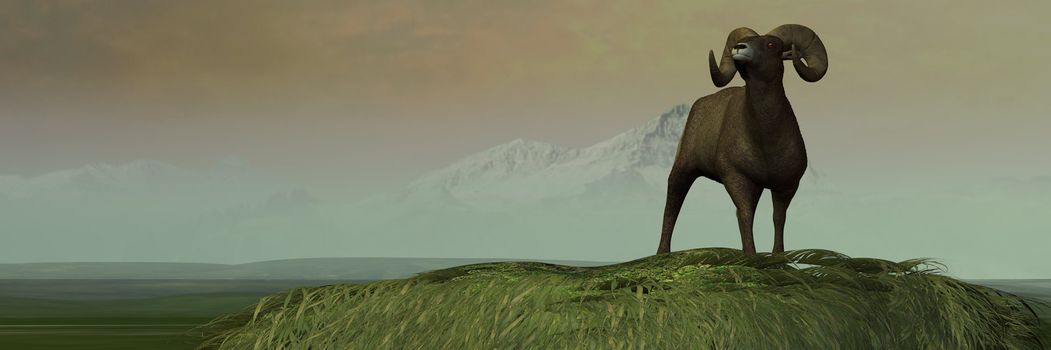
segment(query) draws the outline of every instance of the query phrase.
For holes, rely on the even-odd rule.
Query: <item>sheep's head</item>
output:
[[[769,81],[782,79],[783,72],[782,60],[792,60],[795,70],[802,79],[809,82],[815,82],[821,79],[828,69],[827,54],[823,44],[816,34],[807,27],[796,24],[786,24],[778,27],[767,34],[760,36],[755,31],[745,27],[737,28],[729,34],[720,63],[716,63],[714,52],[710,51],[709,62],[713,83],[718,87],[726,86],[741,67],[742,78]]]

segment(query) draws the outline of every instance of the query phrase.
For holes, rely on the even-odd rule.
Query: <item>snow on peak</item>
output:
[[[421,195],[428,193],[466,202],[493,200],[524,200],[571,196],[591,191],[606,191],[610,187],[631,191],[641,188],[648,190],[662,186],[674,157],[680,135],[684,126],[689,107],[681,104],[638,127],[591,146],[583,148],[572,148],[536,141],[520,139],[496,146],[467,157],[447,167],[424,175],[409,185],[410,198],[419,199]]]
[[[545,169],[565,158],[571,150],[566,147],[537,141],[527,140],[520,138],[505,144],[498,145],[467,157],[447,167],[428,174],[413,182],[412,187],[432,187],[455,188],[465,184],[478,184],[486,182],[497,182],[515,174],[533,172]]]
[[[639,126],[585,149],[584,153],[595,159],[614,158],[621,158],[619,161],[624,168],[653,166],[670,167],[673,162],[679,139],[683,131],[689,111],[687,105],[680,105]]]

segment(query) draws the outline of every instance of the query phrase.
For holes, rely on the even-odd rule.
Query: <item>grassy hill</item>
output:
[[[372,348],[708,348],[988,348],[1027,349],[1051,342],[1048,336],[1041,339],[1033,301],[937,274],[936,265],[923,259],[896,263],[872,258],[853,258],[825,250],[799,250],[780,255],[745,256],[737,249],[705,248],[660,255],[608,266],[578,267],[542,263],[514,262],[473,264],[428,272],[408,279],[296,289],[262,299],[255,307],[215,319],[201,329],[207,338],[201,348],[243,349]]]

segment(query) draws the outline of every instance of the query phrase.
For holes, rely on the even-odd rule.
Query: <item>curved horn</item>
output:
[[[784,24],[770,31],[767,35],[775,36],[781,39],[786,47],[799,52],[791,52],[788,57],[793,61],[793,66],[800,77],[807,82],[816,82],[824,76],[828,68],[828,59],[825,47],[820,39],[812,30],[805,26],[797,24]]]
[[[729,83],[733,78],[737,71],[732,58],[730,49],[742,38],[759,35],[753,30],[746,27],[740,27],[730,32],[723,49],[720,62],[717,64],[715,60],[714,52],[710,50],[709,55],[709,63],[712,80],[716,87],[722,87]]]

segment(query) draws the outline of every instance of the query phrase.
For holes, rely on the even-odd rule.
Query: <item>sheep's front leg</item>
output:
[[[757,205],[762,193],[763,188],[754,183],[741,175],[727,176],[724,180],[724,185],[737,209],[736,211],[738,220],[743,249],[744,253],[752,255],[756,254],[752,228],[754,220],[754,215]]]
[[[783,235],[787,212],[790,203],[798,187],[798,183],[791,188],[777,191],[772,191],[773,218],[775,231],[774,244],[772,251],[774,253],[780,253],[784,252],[784,242]]]
[[[665,209],[663,219],[660,243],[656,254],[669,253],[672,235],[682,204],[697,176],[684,171],[675,166],[669,176]]]

